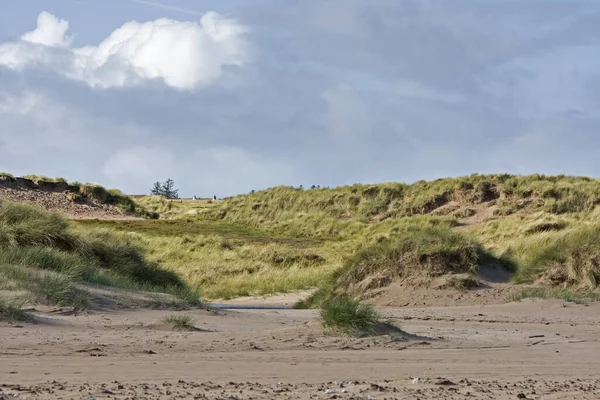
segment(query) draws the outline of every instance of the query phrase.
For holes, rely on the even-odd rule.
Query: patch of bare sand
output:
[[[469,274],[448,274],[437,278],[423,277],[413,277],[394,282],[388,286],[365,292],[364,300],[374,305],[390,307],[416,307],[462,305],[471,305],[475,304],[484,305],[507,303],[517,291],[523,288],[509,283],[509,275],[500,265],[494,264],[480,266],[479,274],[475,278],[479,281],[478,286],[465,290],[458,290],[450,284],[453,279],[461,279],[470,278]]]
[[[579,305],[557,301],[526,301],[501,305],[384,309],[384,313],[400,322],[402,328],[412,335],[409,339],[391,336],[358,339],[329,336],[323,333],[314,310],[183,311],[193,317],[199,332],[175,332],[167,330],[159,322],[173,311],[129,310],[109,312],[90,312],[74,315],[44,312],[37,313],[38,324],[12,325],[0,322],[0,398],[35,399],[109,399],[162,399],[183,398],[212,399],[510,399],[600,399],[600,359],[596,356],[600,350],[599,304]]]
[[[226,305],[256,306],[269,307],[291,307],[298,302],[309,297],[315,293],[316,289],[311,289],[288,293],[281,293],[273,295],[263,296],[246,296],[229,299],[215,299],[214,303]]]

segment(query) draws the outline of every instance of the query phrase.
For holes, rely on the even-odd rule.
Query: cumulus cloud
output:
[[[40,13],[37,20],[37,28],[33,31],[25,33],[21,37],[22,40],[27,42],[49,46],[54,46],[67,47],[71,44],[71,39],[65,36],[69,26],[67,21],[60,19],[60,20],[55,16],[45,11]]]
[[[38,18],[37,29],[22,35],[19,41],[0,44],[0,65],[16,70],[32,66],[47,68],[70,79],[84,82],[93,87],[129,87],[139,85],[149,80],[161,79],[170,87],[183,90],[210,83],[220,77],[224,67],[244,65],[250,58],[249,45],[245,39],[246,28],[234,20],[222,17],[216,12],[206,12],[198,22],[178,21],[163,18],[148,22],[127,22],[114,31],[97,46],[70,47],[70,40],[66,35],[69,23],[43,11]]]
[[[0,168],[14,172],[63,175],[70,179],[93,180],[131,192],[146,192],[154,180],[175,179],[183,195],[227,195],[280,184],[329,186],[383,180],[409,181],[477,172],[555,172],[599,174],[600,168],[592,151],[600,145],[597,129],[599,122],[600,8],[594,0],[556,2],[541,9],[537,3],[493,0],[484,5],[464,2],[405,0],[290,0],[285,2],[253,1],[252,7],[226,5],[234,19],[210,12],[201,17],[182,13],[190,22],[159,18],[169,10],[156,7],[141,7],[139,2],[106,2],[106,12],[121,18],[116,31],[109,21],[83,14],[71,23],[85,26],[94,23],[95,29],[77,34],[102,34],[97,40],[82,47],[69,39],[68,23],[48,14],[40,16],[37,28],[15,41],[0,44]],[[140,7],[150,21],[125,23],[139,18]],[[30,28],[9,32],[15,38]]]

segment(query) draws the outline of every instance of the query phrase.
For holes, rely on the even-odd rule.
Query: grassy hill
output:
[[[291,232],[304,236],[341,236],[354,224],[372,224],[388,220],[396,220],[417,215],[448,216],[459,220],[476,214],[477,207],[485,204],[496,217],[539,212],[555,215],[592,212],[600,201],[600,181],[583,177],[549,176],[473,175],[466,177],[443,179],[430,182],[421,181],[410,185],[398,183],[347,186],[331,189],[297,189],[289,187],[277,187],[249,195],[236,197],[223,203],[214,217],[247,224],[266,226],[275,231]]]
[[[309,189],[277,187],[216,202],[172,201],[150,197],[138,200],[148,209],[159,212],[170,220],[146,221],[134,225],[110,221],[115,228],[137,233],[150,251],[150,257],[179,272],[189,282],[202,288],[208,297],[228,297],[251,294],[263,294],[313,287],[321,288],[315,299],[348,294],[360,297],[365,292],[416,276],[462,275],[456,286],[461,289],[471,281],[464,274],[477,278],[481,266],[495,264],[509,270],[513,284],[535,284],[554,289],[546,296],[575,291],[592,297],[600,279],[595,246],[599,221],[600,181],[585,177],[551,176],[473,175],[412,184],[392,183]]]
[[[122,290],[169,293],[185,301],[198,302],[198,297],[179,276],[146,259],[143,249],[137,245],[126,235],[103,229],[78,229],[60,215],[31,206],[0,200],[0,296],[0,309],[8,311],[7,301],[14,301],[16,296],[21,302],[30,304],[41,303],[64,306],[85,307],[95,303],[94,288],[118,288]]]
[[[306,189],[277,187],[220,201],[192,200],[168,200],[152,196],[136,198],[136,203],[146,210],[160,214],[159,220],[72,221],[71,226],[77,231],[100,229],[127,237],[132,244],[143,250],[147,260],[177,275],[191,288],[201,290],[206,298],[223,298],[317,288],[317,293],[303,306],[314,306],[329,298],[350,296],[356,298],[376,297],[381,290],[401,282],[434,290],[441,288],[464,292],[486,280],[484,271],[491,266],[505,270],[512,285],[523,288],[524,295],[576,298],[599,298],[600,270],[600,213],[597,206],[600,202],[600,180],[583,177],[552,176],[473,175],[411,184],[394,183]]]

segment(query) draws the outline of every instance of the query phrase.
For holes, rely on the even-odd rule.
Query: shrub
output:
[[[84,197],[78,192],[69,192],[68,195],[69,199],[73,202],[76,203],[80,203],[83,201]]]
[[[466,291],[480,286],[481,282],[475,277],[471,276],[462,276],[456,277],[452,276],[448,281],[446,285],[460,291]]]
[[[87,183],[80,187],[80,192],[82,196],[95,200],[101,203],[106,203],[109,198],[109,192],[103,187],[99,185]]]

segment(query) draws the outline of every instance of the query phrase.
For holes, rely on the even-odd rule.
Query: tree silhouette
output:
[[[158,195],[162,196],[163,194],[162,189],[162,185],[159,181],[155,182],[152,189],[151,190],[151,194],[154,195]]]
[[[153,187],[151,190],[151,195],[157,195],[162,196],[168,199],[179,199],[178,193],[178,189],[175,189],[175,184],[173,180],[169,178],[168,180],[162,183],[158,181],[154,183]]]
[[[174,182],[173,180],[169,178],[169,179],[162,184],[163,193],[164,197],[168,198],[169,199],[177,199],[179,198],[178,193],[178,189],[175,189]]]

